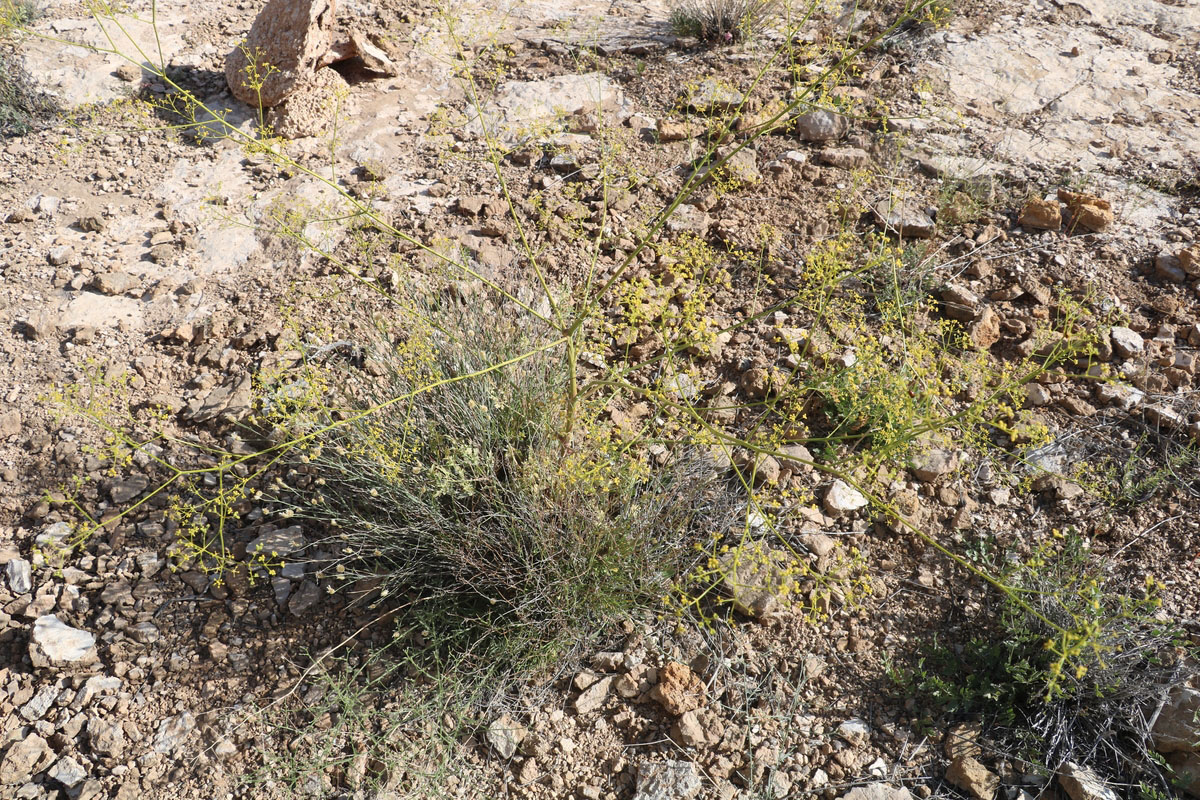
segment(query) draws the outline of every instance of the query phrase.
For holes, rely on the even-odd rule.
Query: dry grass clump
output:
[[[402,335],[384,333],[368,356],[369,374],[331,390],[320,408],[289,412],[292,424],[321,430],[297,466],[292,501],[294,514],[323,521],[330,535],[323,545],[334,557],[322,569],[336,581],[367,581],[378,594],[436,611],[441,624],[470,641],[475,633],[486,634],[519,661],[595,630],[614,616],[657,600],[692,562],[696,536],[726,522],[736,503],[711,461],[681,449],[651,468],[641,447],[625,441],[579,406],[570,434],[564,416],[567,372],[561,349],[542,342],[504,308],[475,303],[438,309],[435,328],[413,320]]]
[[[672,31],[681,36],[690,36],[707,42],[726,44],[743,41],[751,38],[762,30],[780,8],[779,0],[683,0],[672,10],[669,20]]]

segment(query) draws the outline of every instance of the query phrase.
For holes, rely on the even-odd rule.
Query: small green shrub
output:
[[[376,347],[364,354],[375,375],[312,372],[304,378],[319,401],[277,409],[277,423],[292,431],[318,431],[301,451],[291,481],[293,514],[321,521],[330,532],[324,548],[337,556],[321,568],[333,580],[372,579],[381,596],[404,597],[438,610],[441,621],[470,648],[475,634],[483,634],[520,663],[643,603],[653,604],[697,556],[691,544],[736,506],[710,461],[680,451],[652,469],[642,448],[632,448],[582,404],[568,434],[563,400],[569,378],[561,348],[540,343],[527,325],[488,303],[438,308],[435,328],[413,317],[399,331],[383,331]]]
[[[779,0],[683,0],[672,11],[669,18],[670,27],[676,35],[693,37],[703,41],[720,44],[734,43],[749,39],[762,30],[779,8]]]
[[[972,556],[1029,605],[1024,609],[1008,595],[992,589],[978,613],[965,621],[971,633],[958,643],[934,642],[922,655],[914,668],[895,675],[910,696],[947,714],[982,716],[1000,745],[1019,748],[1018,755],[1051,768],[1068,759],[1088,764],[1123,781],[1153,778],[1162,783],[1149,752],[1149,719],[1166,688],[1178,681],[1185,666],[1183,633],[1161,617],[1158,581],[1148,575],[1141,587],[1129,592],[1090,557],[1086,540],[1072,531],[1055,533],[1024,559],[1004,558],[991,546],[980,547]],[[1062,627],[1055,631],[1045,620]]]

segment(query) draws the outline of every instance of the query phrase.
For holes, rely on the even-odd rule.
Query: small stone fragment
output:
[[[1200,691],[1184,686],[1176,686],[1171,691],[1164,705],[1160,708],[1151,733],[1156,751],[1164,754],[1183,751],[1200,751]]]
[[[24,559],[16,558],[9,561],[5,568],[7,580],[11,591],[16,595],[20,595],[30,592],[32,588],[31,563]]]
[[[920,238],[924,239],[931,238],[935,231],[935,224],[925,211],[908,201],[884,200],[874,205],[872,211],[876,224],[886,231],[901,237]]]
[[[1092,771],[1074,762],[1067,762],[1060,770],[1058,774],[1058,780],[1061,787],[1072,800],[1120,800],[1119,795],[1104,783],[1102,779]]]
[[[609,693],[610,688],[615,680],[615,676],[610,675],[596,681],[578,695],[574,702],[574,708],[577,714],[583,715],[588,714],[600,708],[603,704]]]
[[[485,736],[487,743],[500,758],[507,760],[512,758],[527,734],[526,728],[509,715],[504,714],[492,722],[488,727]]]
[[[978,319],[968,326],[968,336],[976,349],[981,350],[987,350],[1001,338],[1002,332],[1002,325],[1000,316],[994,309],[989,306],[984,308]]]
[[[828,148],[818,153],[818,159],[822,164],[846,170],[858,169],[867,166],[871,160],[870,156],[864,149],[853,147],[846,147],[842,148]]]
[[[977,800],[992,800],[1000,783],[999,778],[988,770],[981,762],[970,756],[960,756],[952,761],[946,772],[946,780],[953,785],[967,792]]]
[[[918,455],[913,458],[911,466],[914,475],[923,482],[932,482],[957,470],[958,460],[956,453],[942,448],[934,448]]]
[[[1094,232],[1103,231],[1113,223],[1114,216],[1109,202],[1096,196],[1084,193],[1076,193],[1059,188],[1057,195],[1059,200],[1066,204],[1071,213],[1070,229],[1081,228]]]
[[[0,785],[24,784],[44,768],[54,757],[54,753],[43,738],[35,734],[31,734],[11,744],[0,761]]]
[[[767,547],[761,542],[753,542],[733,549],[722,557],[722,590],[732,601],[735,609],[744,615],[759,619],[765,619],[774,615],[786,601],[794,582],[787,569],[792,561],[786,552]]]
[[[792,125],[798,138],[802,141],[813,142],[825,142],[840,139],[846,135],[850,126],[846,117],[838,113],[826,110],[819,110],[799,115],[792,120]]]
[[[91,633],[67,626],[54,615],[44,615],[35,620],[29,646],[29,653],[34,666],[40,668],[51,667],[55,668],[82,667],[97,663],[98,657],[95,646],[95,638]]]
[[[1057,230],[1061,227],[1062,219],[1059,204],[1056,202],[1039,198],[1034,198],[1027,202],[1018,216],[1018,224],[1024,227],[1048,230]]]
[[[689,800],[699,794],[701,787],[701,781],[694,764],[686,761],[667,761],[665,762],[644,763],[638,766],[637,789],[633,800]]]
[[[702,706],[705,700],[705,688],[703,683],[688,666],[677,662],[670,662],[658,671],[659,683],[651,690],[651,697],[659,703],[667,713],[673,716],[679,716],[688,711],[694,710]]]
[[[1115,326],[1109,331],[1114,350],[1121,358],[1130,358],[1142,354],[1145,344],[1143,339],[1138,333],[1127,327]]]
[[[836,516],[852,513],[868,506],[868,500],[863,494],[850,486],[840,479],[836,479],[826,492],[824,499],[824,507],[829,514]]]

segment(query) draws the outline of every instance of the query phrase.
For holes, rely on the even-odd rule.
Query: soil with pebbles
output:
[[[315,732],[337,723],[324,709],[310,654],[360,657],[388,633],[303,566],[254,585],[169,569],[170,532],[158,504],[107,528],[64,563],[47,567],[39,555],[78,514],[58,491],[73,476],[86,475],[83,509],[101,518],[143,495],[153,476],[144,457],[112,476],[92,451],[102,436],[81,420],[56,416],[50,395],[99,377],[119,384],[114,413],[165,406],[171,431],[234,448],[251,376],[293,360],[304,335],[327,342],[358,337],[366,321],[337,311],[374,305],[372,288],[345,275],[349,263],[386,287],[396,258],[413,281],[438,279],[427,258],[381,237],[368,249],[336,221],[307,228],[331,258],[303,252],[268,230],[279,208],[317,209],[337,196],[305,174],[282,172],[231,142],[198,141],[163,127],[177,119],[140,102],[166,97],[168,88],[112,55],[33,39],[6,46],[65,111],[38,129],[0,141],[0,363],[4,378],[0,438],[0,795],[19,797],[393,796],[351,786],[371,765],[297,772],[295,782],[244,783],[272,753],[305,752],[306,744],[269,721],[312,718]],[[900,187],[922,215],[958,180],[983,193],[983,206],[965,223],[943,222],[917,245],[938,263],[933,284],[956,283],[971,316],[991,312],[1000,324],[989,350],[998,361],[1024,352],[1034,323],[1051,315],[1060,289],[1127,313],[1110,358],[1139,396],[1064,377],[1029,396],[1058,445],[1038,455],[1057,473],[1098,457],[1153,460],[1200,439],[1195,366],[1200,353],[1200,277],[1183,269],[1177,253],[1200,238],[1195,83],[1200,22],[1186,5],[1084,0],[962,8],[943,30],[909,29],[868,51],[841,91],[889,106],[887,129],[866,114],[833,141],[815,142],[787,132],[765,136],[752,148],[758,180],[730,193],[702,191],[673,224],[728,250],[759,247],[764,221],[775,227],[783,266],[767,283],[738,270],[714,302],[724,320],[760,313],[788,295],[804,252],[838,228],[831,210],[856,179],[830,151],[851,148],[890,177],[858,189],[873,202]],[[811,508],[786,531],[826,570],[832,545],[858,548],[868,587],[815,621],[796,611],[704,632],[641,618],[603,632],[574,665],[500,702],[456,746],[465,770],[443,782],[447,794],[534,797],[840,797],[855,785],[886,783],[924,795],[950,792],[939,735],[921,727],[926,715],[889,682],[887,667],[919,656],[922,644],[976,610],[984,594],[923,542],[860,510],[835,517]],[[387,78],[346,71],[351,94],[336,136],[302,139],[288,146],[298,163],[377,205],[403,231],[464,246],[483,275],[507,285],[522,279],[517,239],[452,67],[454,49],[436,15],[414,5],[352,2],[340,14],[385,42],[401,70]],[[458,31],[475,55],[484,98],[512,96],[551,106],[597,89],[620,99],[604,111],[634,188],[612,201],[615,228],[642,220],[671,199],[703,145],[692,136],[664,142],[659,121],[683,122],[679,88],[715,75],[744,90],[774,46],[770,35],[751,45],[709,51],[665,32],[663,5],[528,2],[503,12],[485,2],[460,9]],[[1138,584],[1147,571],[1163,580],[1166,612],[1184,621],[1200,619],[1200,490],[1193,465],[1119,507],[1068,479],[1043,480],[1024,495],[986,467],[966,464],[948,475],[901,475],[890,491],[936,538],[964,548],[986,533],[1018,553],[1073,524],[1116,575]],[[242,127],[255,119],[224,88],[223,57],[254,20],[255,5],[158,3],[160,33],[173,78]],[[595,224],[596,198],[577,190],[592,150],[586,112],[574,122],[574,162],[508,158],[500,167],[518,199],[538,192],[556,218]],[[773,331],[804,312],[790,309],[741,330],[699,367],[706,391],[744,401],[747,371],[786,358]],[[1099,233],[1028,229],[1016,223],[1025,201],[1079,186],[1112,202],[1115,221]],[[553,278],[570,282],[589,266],[564,227],[533,234]],[[50,3],[34,28],[51,37],[99,42],[82,6]],[[288,525],[251,513],[231,544],[242,555],[255,538]],[[750,110],[765,109],[791,87],[776,69],[751,93]],[[1006,792],[1027,785],[1022,763],[985,753]],[[829,482],[800,468],[783,479],[820,500]],[[610,271],[630,244],[620,236],[598,265]],[[835,14],[813,22],[812,38],[837,30]],[[487,107],[522,126],[518,105]],[[148,48],[147,29],[131,22],[127,35]],[[51,615],[76,633],[37,624]]]

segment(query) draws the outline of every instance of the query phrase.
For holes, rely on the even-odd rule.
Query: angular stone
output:
[[[24,559],[16,558],[9,561],[5,567],[5,571],[10,590],[16,595],[21,595],[30,592],[32,588],[31,563]]]
[[[141,282],[134,276],[124,272],[107,272],[97,274],[91,281],[91,288],[103,294],[112,296],[125,294],[139,287]]]
[[[109,491],[110,497],[114,503],[123,504],[135,499],[145,491],[149,484],[148,478],[142,476],[132,476],[113,484]]]
[[[711,78],[704,80],[693,86],[689,86],[685,91],[685,97],[688,108],[697,113],[704,114],[730,110],[741,105],[744,100],[744,95],[725,82]]]
[[[949,284],[942,289],[941,294],[944,313],[950,318],[965,322],[973,321],[980,313],[979,307],[980,299],[976,294],[965,287],[955,284]]]
[[[90,666],[98,661],[94,637],[91,633],[67,626],[54,615],[44,615],[35,620],[29,646],[29,653],[35,667],[42,668],[61,668]]]
[[[665,762],[643,763],[638,767],[637,788],[633,800],[689,800],[699,794],[701,787],[701,781],[694,764],[686,761],[667,761]]]
[[[910,201],[883,200],[875,204],[872,209],[873,216],[877,225],[886,231],[902,237],[917,238],[931,238],[935,231],[935,224],[928,214]]]
[[[573,705],[576,713],[581,715],[588,714],[600,708],[603,704],[616,677],[611,675],[595,681],[576,697]]]
[[[855,787],[842,796],[841,800],[913,800],[911,793],[904,787],[897,788],[883,783],[874,783],[863,786]],[[812,785],[816,786],[815,779]],[[826,776],[825,781],[829,780]]]
[[[350,33],[350,39],[354,52],[368,70],[387,75],[397,75],[399,70],[396,65],[384,51],[373,43],[365,33],[353,29]]]
[[[1200,244],[1194,244],[1189,247],[1179,251],[1177,258],[1181,268],[1189,277],[1200,277]]]
[[[994,309],[989,306],[984,308],[978,319],[968,326],[968,336],[975,348],[979,350],[987,350],[1001,338],[1002,332],[1001,318]]]
[[[291,93],[271,108],[265,119],[272,133],[285,139],[295,139],[323,134],[334,124],[338,115],[346,113],[346,100],[349,95],[349,85],[336,70],[326,67],[297,83]]]
[[[1066,204],[1071,213],[1070,229],[1081,228],[1094,232],[1103,231],[1113,223],[1114,216],[1109,202],[1096,196],[1084,193],[1077,193],[1059,189],[1057,193],[1058,199]]]
[[[247,556],[262,555],[268,558],[289,556],[304,549],[309,544],[304,536],[302,526],[294,525],[285,528],[261,534],[249,543],[246,550]]]
[[[171,753],[181,747],[196,725],[194,716],[189,712],[185,711],[177,715],[163,719],[159,725],[152,746],[153,751],[159,753]]]
[[[791,122],[796,135],[800,140],[810,142],[822,142],[831,141],[843,138],[848,132],[850,127],[849,120],[844,116],[835,112],[826,110],[819,110],[799,115]]]
[[[1068,762],[1059,770],[1058,777],[1059,784],[1072,800],[1120,800],[1119,795],[1112,789],[1093,771],[1073,762]]]
[[[508,714],[504,714],[492,722],[488,727],[485,734],[485,739],[493,751],[501,758],[507,760],[512,758],[527,734],[526,728]]]
[[[291,597],[289,603],[289,612],[296,616],[301,616],[314,606],[320,599],[320,591],[316,582],[312,580],[304,580],[296,591]]]
[[[826,492],[824,498],[824,506],[829,515],[836,516],[848,514],[866,507],[869,501],[864,495],[841,480],[837,478]]]
[[[0,761],[0,785],[22,784],[28,781],[54,759],[54,753],[43,738],[35,734],[31,734],[11,744]]]
[[[50,778],[59,782],[69,789],[73,788],[84,781],[88,776],[87,771],[73,757],[65,756],[56,762],[47,773]]]
[[[332,47],[332,35],[336,12],[336,0],[269,0],[254,22],[244,44],[230,52],[225,61],[225,78],[236,98],[254,107],[272,107],[281,102],[315,74]]]
[[[125,750],[126,741],[124,731],[119,721],[90,717],[86,726],[88,741],[92,752],[102,757],[119,758]]]
[[[867,166],[871,160],[870,156],[864,149],[852,147],[844,147],[842,148],[828,148],[818,153],[818,160],[823,164],[834,167],[849,170],[861,168]]]
[[[1048,230],[1057,230],[1061,227],[1062,219],[1059,203],[1041,198],[1034,198],[1027,202],[1018,216],[1018,224],[1024,227]]]
[[[1128,358],[1141,354],[1144,350],[1144,340],[1138,333],[1127,327],[1116,326],[1111,329],[1110,336],[1114,350],[1119,357]]]
[[[705,703],[705,688],[703,683],[688,666],[677,662],[670,662],[658,671],[658,682],[651,692],[651,698],[657,701],[667,713],[673,716],[679,716],[688,711],[695,710]]]
[[[1000,784],[999,778],[988,770],[982,763],[970,756],[960,756],[952,761],[946,772],[946,780],[953,785],[965,791],[977,800],[992,800]]]
[[[923,482],[932,482],[957,470],[958,462],[957,454],[952,451],[939,448],[935,448],[914,456],[911,466],[914,475]]]
[[[722,557],[722,590],[732,601],[735,609],[744,615],[765,620],[777,613],[786,600],[794,584],[788,570],[792,560],[785,551],[769,548],[761,542],[753,542],[733,549]]]
[[[1160,708],[1151,733],[1155,749],[1161,753],[1200,751],[1200,691],[1184,686],[1176,686],[1171,691],[1164,705]]]

